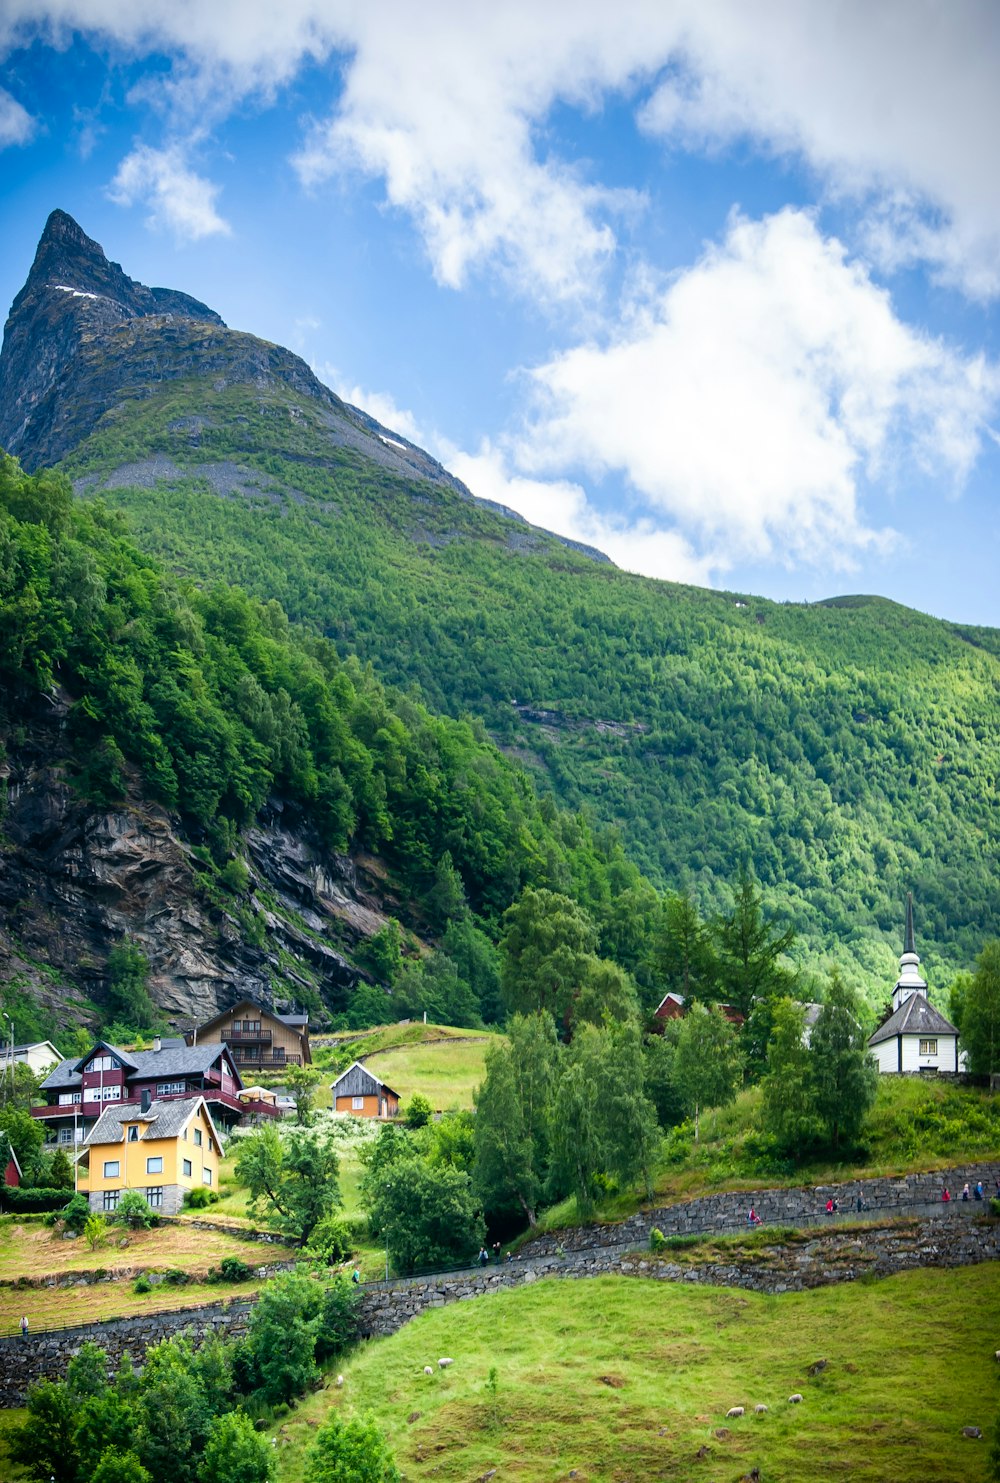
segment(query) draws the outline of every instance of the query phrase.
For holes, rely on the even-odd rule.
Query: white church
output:
[[[920,961],[914,946],[912,896],[908,896],[903,954],[900,959],[899,976],[892,994],[892,1015],[869,1037],[868,1046],[877,1062],[880,1073],[897,1074],[928,1072],[958,1072],[966,1069],[966,1054],[959,1050],[959,1032],[927,999],[927,982],[919,974]]]

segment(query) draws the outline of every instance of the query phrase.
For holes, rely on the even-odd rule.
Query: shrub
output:
[[[667,1243],[663,1233],[660,1229],[654,1227],[650,1230],[649,1237],[649,1248],[651,1252],[656,1252],[664,1249]]]
[[[316,1342],[316,1356],[322,1362],[338,1354],[358,1336],[358,1312],[360,1296],[356,1285],[342,1275],[324,1293]]]
[[[179,1269],[168,1269],[163,1275],[163,1282],[171,1286],[181,1286],[189,1284],[193,1279],[190,1274]]]
[[[153,1211],[144,1197],[135,1190],[126,1190],[122,1196],[115,1212],[113,1219],[133,1229],[148,1229],[155,1219]]]
[[[253,1268],[237,1257],[224,1257],[217,1268],[209,1268],[209,1280],[223,1282],[242,1282],[248,1280],[252,1274]]]
[[[133,1286],[133,1292],[140,1295],[146,1294],[152,1291],[152,1285],[148,1278],[145,1274],[140,1274],[136,1279]]]
[[[335,1415],[317,1433],[315,1443],[309,1455],[308,1476],[311,1483],[337,1483],[348,1477],[354,1483],[400,1483],[400,1475],[385,1438],[372,1418],[352,1418],[346,1421]]]
[[[351,1232],[342,1216],[331,1214],[319,1222],[312,1232],[304,1253],[312,1259],[330,1264],[342,1261],[348,1256],[352,1248]]]
[[[202,1209],[218,1202],[219,1197],[216,1191],[205,1186],[198,1186],[186,1191],[183,1198],[184,1208],[193,1209]]]
[[[412,1129],[416,1129],[426,1126],[431,1118],[433,1110],[430,1101],[423,1094],[415,1092],[406,1108],[405,1118],[407,1126]]]
[[[93,1213],[88,1216],[83,1228],[83,1235],[88,1245],[92,1251],[97,1249],[104,1244],[107,1234],[107,1222],[104,1216],[98,1213]]]
[[[1000,1197],[991,1197],[989,1202],[991,1214],[1000,1218]]]
[[[78,1235],[82,1232],[90,1214],[89,1202],[86,1196],[78,1192],[74,1194],[68,1203],[61,1210],[62,1218],[67,1229]]]
[[[214,1418],[211,1423],[198,1475],[200,1483],[271,1483],[275,1475],[276,1465],[269,1442],[256,1432],[251,1418],[238,1410]]]

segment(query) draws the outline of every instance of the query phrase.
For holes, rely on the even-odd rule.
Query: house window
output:
[[[931,1039],[921,1039],[919,1043],[919,1055],[937,1056],[938,1052],[938,1042],[936,1038]]]
[[[157,1084],[156,1095],[159,1097],[172,1095],[183,1094],[186,1089],[186,1085],[184,1081],[176,1081]]]
[[[120,1163],[118,1160],[104,1161],[103,1172],[105,1178],[117,1178],[120,1174]]]
[[[203,1168],[202,1178],[205,1185],[211,1186],[212,1182],[212,1169],[205,1167],[207,1168]]]
[[[147,1174],[163,1173],[163,1160],[162,1156],[155,1156],[153,1157],[147,1157],[146,1164],[146,1170]]]
[[[352,1099],[352,1110],[363,1110],[364,1106],[364,1100],[363,1096],[354,1096]]]
[[[127,1132],[127,1142],[139,1141],[139,1130],[137,1125],[129,1125]]]
[[[163,1186],[145,1188],[145,1197],[148,1205],[152,1208],[161,1208],[163,1201]]]
[[[69,1127],[59,1129],[58,1140],[59,1144],[70,1144],[73,1140],[73,1130]]]
[[[188,1177],[192,1176],[192,1162],[188,1159],[184,1159],[182,1162],[182,1170],[184,1175]]]
[[[103,1071],[109,1071],[118,1068],[118,1063],[115,1058],[109,1055],[94,1057],[85,1070],[94,1074]]]
[[[63,1106],[70,1106],[81,1103],[82,1093],[78,1092],[60,1094],[58,1100],[58,1105]]]
[[[103,1192],[103,1211],[111,1211],[117,1209],[120,1192],[117,1190],[107,1190]]]
[[[122,1090],[121,1085],[115,1084],[102,1087],[92,1088],[91,1093],[93,1100],[102,1101],[121,1100]]]
[[[201,1146],[203,1142],[203,1136],[201,1128],[194,1128],[194,1142],[196,1146]]]

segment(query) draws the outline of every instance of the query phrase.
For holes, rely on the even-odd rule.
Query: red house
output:
[[[3,1184],[8,1187],[19,1187],[21,1178],[20,1166],[13,1150],[8,1143],[9,1155],[3,1175]]]
[[[662,1023],[668,1020],[683,1018],[688,1012],[688,1004],[685,996],[672,992],[668,992],[654,1011],[654,1019]],[[745,1023],[745,1016],[733,1005],[723,1003],[718,1006],[723,1012],[726,1019],[738,1029]]]

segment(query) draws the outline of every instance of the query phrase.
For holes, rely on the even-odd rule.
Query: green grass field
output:
[[[953,1271],[929,1270],[780,1297],[624,1278],[551,1281],[427,1312],[389,1339],[364,1344],[338,1366],[346,1381],[308,1398],[279,1430],[280,1483],[305,1483],[307,1452],[317,1426],[335,1407],[347,1413],[371,1411],[388,1432],[405,1479],[461,1483],[497,1472],[496,1479],[543,1483],[574,1476],[582,1483],[638,1483],[667,1479],[728,1483],[757,1466],[767,1483],[805,1483],[841,1478],[856,1483],[977,1483],[986,1479],[989,1442],[965,1440],[961,1427],[976,1424],[990,1437],[1000,1402],[995,1351],[1000,1343],[1000,1267],[990,1264]],[[725,1417],[734,1404],[751,1413],[735,1421]],[[493,1366],[498,1374],[495,1399],[487,1383]],[[453,1367],[439,1371],[438,1357],[452,1356]],[[763,1417],[752,1414],[756,1402],[770,1407]],[[818,1360],[828,1362],[820,1374],[809,1375]],[[796,1391],[805,1397],[799,1406],[787,1402]]]
[[[372,1073],[399,1093],[404,1107],[416,1091],[427,1097],[435,1111],[472,1107],[476,1090],[483,1080],[485,1051],[492,1037],[407,1044],[365,1056],[364,1064]]]

